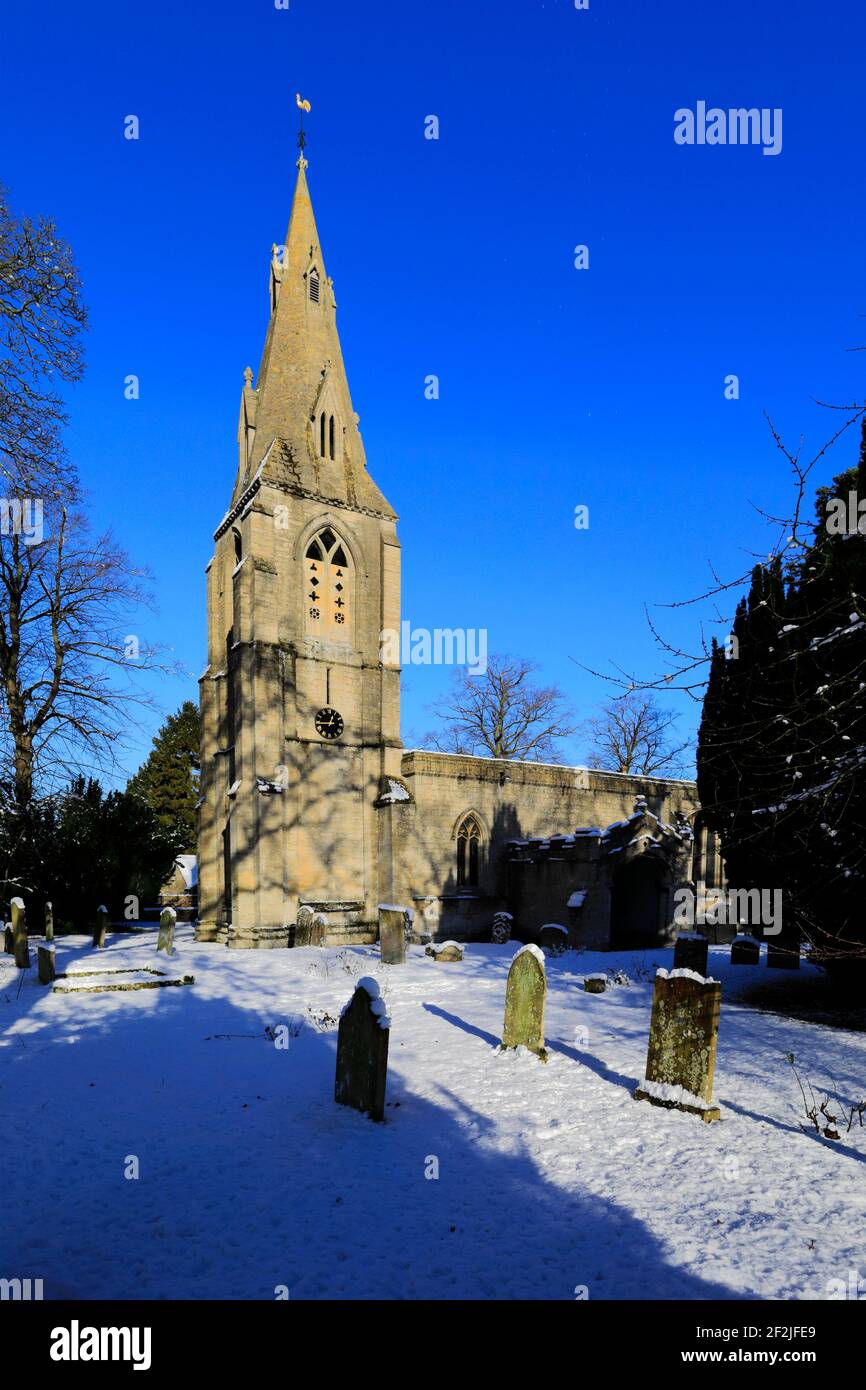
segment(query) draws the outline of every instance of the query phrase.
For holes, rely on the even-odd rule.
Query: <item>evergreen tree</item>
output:
[[[200,721],[198,708],[190,701],[186,701],[177,712],[166,719],[153,741],[152,750],[144,764],[128,783],[127,793],[141,798],[153,809],[162,825],[167,828],[179,825],[182,829],[182,852],[194,853],[196,848],[198,787],[199,777]]]
[[[782,888],[784,933],[808,937],[816,956],[829,964],[866,958],[866,590],[866,523],[842,533],[828,525],[832,499],[866,499],[866,422],[858,464],[817,492],[815,525],[810,541],[784,571],[778,560],[755,569],[749,594],[738,606],[730,653],[714,647],[699,736],[698,790],[708,821],[720,834],[729,879],[735,887]]]

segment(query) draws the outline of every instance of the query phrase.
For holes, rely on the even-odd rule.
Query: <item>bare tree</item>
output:
[[[539,686],[532,683],[531,676],[536,667],[525,659],[493,654],[482,674],[472,675],[462,669],[456,672],[450,693],[435,703],[432,708],[442,727],[425,738],[425,743],[441,751],[487,756],[502,759],[525,759],[537,761],[560,761],[557,743],[577,732],[561,691],[555,686]]]
[[[16,218],[11,211],[6,190],[0,185],[0,486],[16,495],[69,496],[74,489],[74,474],[62,445],[61,434],[66,421],[65,407],[56,389],[57,382],[79,380],[83,370],[82,334],[88,319],[81,297],[79,278],[68,245],[59,238],[54,223],[46,219]]]
[[[136,570],[109,534],[91,538],[84,519],[59,506],[41,522],[41,534],[26,535],[16,530],[0,539],[0,752],[13,771],[13,803],[16,813],[26,817],[38,779],[43,790],[55,789],[84,768],[95,771],[112,765],[117,743],[127,734],[134,707],[151,703],[135,685],[135,673],[156,665],[156,650],[129,630],[148,597],[143,587],[144,571]]]
[[[636,690],[611,700],[598,715],[587,720],[585,728],[589,744],[588,763],[590,767],[637,775],[681,774],[685,766],[684,755],[691,746],[691,740],[677,741],[673,732],[678,719],[678,714],[663,710],[650,693]]]

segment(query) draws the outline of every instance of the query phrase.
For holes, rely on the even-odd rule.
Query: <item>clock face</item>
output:
[[[337,711],[328,707],[319,710],[315,717],[315,727],[318,733],[325,739],[336,739],[342,734],[344,727],[343,719]]]

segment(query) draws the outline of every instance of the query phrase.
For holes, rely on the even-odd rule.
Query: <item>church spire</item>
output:
[[[336,323],[336,304],[332,282],[326,272],[307,179],[303,114],[310,104],[297,97],[301,118],[296,182],[285,243],[272,248],[269,291],[270,318],[255,388],[248,383],[243,391],[239,435],[240,464],[233,498],[237,499],[246,489],[265,458],[269,469],[283,467],[288,482],[333,498],[345,496],[350,505],[366,506],[393,516],[393,512],[367,473],[363,445],[349,390]]]

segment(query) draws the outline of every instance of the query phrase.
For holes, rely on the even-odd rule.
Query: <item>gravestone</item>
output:
[[[448,941],[440,944],[433,944],[426,947],[425,954],[432,957],[438,963],[457,963],[463,961],[463,948],[461,944],[453,941]]]
[[[295,947],[304,947],[310,945],[314,913],[308,906],[302,905],[298,910],[294,939]]]
[[[680,933],[675,941],[673,969],[689,969],[702,976],[706,976],[708,959],[708,939],[699,933]]]
[[[392,965],[406,963],[406,946],[404,926],[405,914],[403,907],[387,904],[380,904],[378,909],[380,952],[382,963]]]
[[[800,969],[800,950],[799,941],[789,938],[767,937],[767,967],[781,969]]]
[[[390,1024],[377,981],[367,976],[359,981],[350,1001],[343,1009],[339,1023],[336,1066],[335,1101],[366,1113],[375,1121],[383,1121],[384,1112]]]
[[[544,1045],[544,1014],[546,991],[546,979],[543,953],[536,945],[530,944],[521,948],[512,961],[506,985],[505,1013],[502,1044],[503,1048],[525,1047],[546,1061],[547,1055]]]
[[[101,906],[97,909],[96,920],[93,934],[92,943],[93,947],[101,949],[105,947],[108,922],[108,912],[106,906]]]
[[[4,950],[6,954],[14,955],[14,943],[13,930],[11,924],[6,924],[4,930]]]
[[[609,983],[608,975],[594,974],[584,977],[583,983],[584,991],[592,993],[602,993],[606,991]]]
[[[53,906],[51,902],[46,902],[44,913],[44,936],[46,941],[53,941],[54,937],[54,927]]]
[[[759,963],[760,957],[760,942],[754,938],[746,935],[734,937],[731,946],[730,960],[732,965],[755,965]]]
[[[325,935],[328,923],[326,915],[318,913],[313,915],[310,928],[309,941],[309,945],[317,947],[323,947]]]
[[[545,954],[556,956],[563,954],[568,946],[568,933],[566,928],[558,924],[546,924],[540,928],[540,945]]]
[[[634,1098],[699,1115],[706,1122],[720,1119],[720,1109],[712,1104],[712,1098],[721,994],[721,985],[684,969],[669,973],[660,969],[656,973],[645,1078],[634,1093]]]
[[[491,932],[491,941],[496,944],[506,944],[511,938],[513,919],[511,914],[503,911],[499,911],[494,914]]]
[[[167,907],[161,910],[157,949],[158,953],[161,949],[167,955],[172,955],[174,950],[174,932],[176,920],[176,913],[174,909]]]
[[[37,953],[38,977],[40,984],[52,984],[56,978],[55,971],[55,949],[53,944],[38,944]]]
[[[29,969],[30,961],[25,912],[23,900],[19,897],[13,897],[11,901],[13,952],[16,966],[21,969]]]

